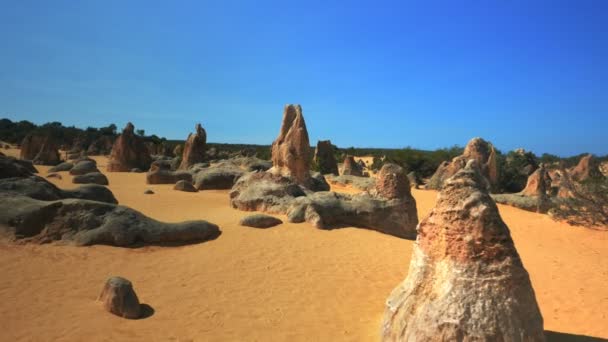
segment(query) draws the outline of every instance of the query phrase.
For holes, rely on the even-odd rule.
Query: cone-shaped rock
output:
[[[44,139],[42,144],[38,152],[33,159],[33,164],[44,165],[56,165],[61,162],[59,153],[57,145],[52,137],[47,135]]]
[[[118,137],[114,143],[107,166],[107,171],[112,172],[129,172],[135,168],[146,170],[149,168],[152,161],[147,148],[142,138],[134,134],[134,128],[133,124],[129,122],[123,130],[122,134]]]
[[[334,154],[333,148],[330,140],[326,140],[324,141],[318,141],[315,151],[314,160],[319,168],[319,172],[322,174],[333,174],[339,176],[337,163]]]
[[[38,134],[30,133],[24,137],[21,143],[20,150],[20,159],[29,160],[33,160],[40,151],[47,137]]]
[[[360,164],[356,162],[353,156],[347,155],[343,163],[342,170],[342,175],[363,176],[363,170]]]
[[[300,105],[285,105],[282,124],[279,135],[272,145],[272,158],[273,168],[269,171],[291,179],[297,183],[303,185],[307,185],[310,181],[310,144],[306,126]]]
[[[98,299],[98,300],[102,302],[105,310],[121,317],[133,319],[139,318],[141,314],[141,306],[130,281],[121,277],[110,277],[107,281]]]
[[[196,131],[195,134],[190,133],[184,145],[181,163],[179,169],[185,170],[195,164],[203,162],[205,160],[206,140],[207,139],[206,132],[200,124],[197,124],[195,128]]]
[[[531,174],[528,178],[526,186],[521,192],[522,195],[529,196],[535,196],[542,197],[546,196],[551,186],[551,181],[549,176],[543,164],[541,164],[538,169]]]
[[[465,168],[446,181],[434,209],[419,225],[417,241],[414,246],[408,277],[391,294],[388,300],[382,327],[383,341],[544,341],[542,318],[529,277],[516,250],[508,228],[502,220],[495,204],[487,192],[486,182],[479,172],[475,161],[469,161]]]
[[[591,165],[592,160],[593,156],[589,154],[582,157],[579,162],[575,167],[570,170],[570,176],[572,180],[581,182],[587,180],[592,176],[593,172],[599,173],[599,170],[594,170]]]

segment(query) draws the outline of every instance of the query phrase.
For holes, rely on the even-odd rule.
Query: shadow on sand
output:
[[[578,335],[559,332],[549,331],[545,331],[546,342],[608,342],[608,339],[594,337],[582,335]]]
[[[141,303],[143,304],[140,304],[141,316],[138,318],[139,320],[148,318],[154,315],[155,311],[150,305]]]

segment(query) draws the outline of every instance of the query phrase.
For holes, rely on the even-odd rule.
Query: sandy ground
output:
[[[363,229],[347,228],[325,231],[306,224],[285,224],[264,230],[238,226],[239,219],[248,214],[230,208],[227,191],[208,191],[189,193],[174,191],[171,185],[145,185],[145,174],[107,173],[110,187],[120,202],[159,220],[171,221],[205,219],[219,225],[223,233],[218,239],[200,244],[180,247],[148,247],[132,249],[103,246],[83,247],[48,245],[14,245],[0,241],[0,341],[46,341],[57,340],[80,341],[126,341],[377,341],[385,300],[392,289],[406,277],[413,242]],[[555,222],[545,216],[499,205],[503,218],[510,228],[518,250],[529,273],[545,320],[545,328],[551,331],[549,340],[590,341],[585,336],[608,338],[608,233],[583,229]],[[152,316],[139,320],[126,320],[105,312],[95,300],[107,277],[120,274],[132,281],[141,301],[154,309]],[[414,190],[420,217],[425,216],[435,204],[436,192]],[[63,188],[73,187],[70,176],[62,171],[63,179],[52,181]],[[101,171],[105,170],[106,158],[97,158]],[[145,188],[154,189],[155,195],[143,195]],[[46,174],[47,167],[39,167],[42,175]],[[354,191],[342,187],[339,191]]]

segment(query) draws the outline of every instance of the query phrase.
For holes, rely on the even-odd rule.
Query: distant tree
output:
[[[137,129],[136,132],[137,135],[141,136],[145,136],[145,130],[143,129]]]

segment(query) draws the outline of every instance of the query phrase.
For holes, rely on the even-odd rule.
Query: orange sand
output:
[[[237,220],[248,214],[230,208],[226,191],[208,191],[189,193],[174,191],[171,185],[145,185],[145,174],[121,173],[106,173],[110,181],[110,187],[120,202],[159,220],[176,221],[191,219],[206,219],[219,225],[223,234],[214,241],[182,247],[149,247],[133,249],[103,246],[79,247],[48,245],[14,245],[0,241],[0,341],[32,340],[37,341],[66,340],[74,341],[121,340],[164,341],[344,341],[374,341],[378,339],[380,322],[388,294],[406,276],[413,242],[362,229],[348,228],[326,231],[316,229],[307,224],[285,224],[265,230],[241,227]],[[510,228],[518,250],[530,274],[545,321],[545,329],[564,333],[608,338],[608,234],[557,223],[544,216],[500,205],[501,215]],[[95,300],[107,277],[120,274],[132,281],[141,301],[153,307],[156,312],[150,317],[139,320],[125,320],[105,312]],[[434,205],[436,192],[414,190],[420,217],[426,215]],[[70,176],[62,171],[63,180],[52,180],[61,187],[73,187]],[[106,159],[99,157],[99,166],[103,172]],[[143,195],[145,188],[153,189],[157,194]],[[47,167],[38,167],[42,175],[46,174]]]

